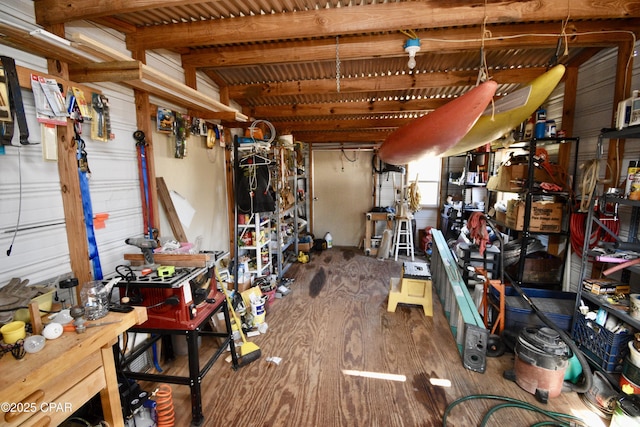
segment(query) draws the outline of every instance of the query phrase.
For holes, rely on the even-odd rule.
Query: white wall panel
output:
[[[8,248],[13,236],[6,230],[14,230],[17,221],[21,178],[22,182],[22,205],[20,211],[20,227],[11,256],[0,256],[0,287],[12,277],[28,278],[31,282],[38,282],[71,272],[58,172],[56,161],[43,161],[41,145],[7,147],[5,155],[0,157],[0,231],[0,249]],[[85,141],[91,175],[90,190],[94,213],[109,213],[105,228],[95,230],[103,272],[107,273],[123,261],[123,252],[137,250],[124,244],[125,238],[141,234],[142,230],[141,208],[136,149],[132,135],[135,130],[135,108],[132,90],[122,85],[108,83],[92,86],[102,91],[109,99],[112,131],[116,138],[107,142],[91,141],[89,122],[83,124],[81,137]],[[81,31],[114,48],[124,50],[121,36],[94,26],[67,26],[67,34]],[[0,53],[16,58],[16,64],[41,72],[46,72],[46,60],[5,46],[0,46]],[[35,119],[32,93],[28,90],[22,90],[32,143],[40,141],[40,126]],[[11,1],[9,11],[28,21],[32,2]],[[23,166],[18,173],[19,162]]]

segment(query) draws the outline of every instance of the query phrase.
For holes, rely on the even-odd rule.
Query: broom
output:
[[[254,343],[247,341],[240,322],[234,310],[230,297],[226,288],[226,284],[221,281],[217,268],[214,268],[216,279],[220,284],[228,305],[228,310],[231,314],[240,334],[242,342],[239,352],[240,354],[239,367],[244,366],[260,358],[261,356],[261,349]]]

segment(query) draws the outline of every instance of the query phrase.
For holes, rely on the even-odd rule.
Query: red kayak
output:
[[[495,94],[498,84],[494,81],[486,81],[450,102],[398,129],[388,136],[378,149],[378,156],[383,162],[393,165],[402,165],[419,159],[424,156],[439,156],[451,148],[466,135],[482,114]]]

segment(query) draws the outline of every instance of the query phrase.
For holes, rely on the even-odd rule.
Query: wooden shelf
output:
[[[41,56],[69,63],[69,78],[71,82],[84,83],[103,82],[107,81],[121,83],[197,112],[199,116],[205,119],[232,122],[247,122],[249,118],[237,110],[197,91],[183,83],[110,47],[79,33],[71,34],[71,46],[63,46],[57,43],[35,38],[30,35],[29,29],[0,22],[0,31],[5,37],[0,39],[0,43],[15,47]]]
[[[246,122],[249,118],[233,108],[205,95],[175,79],[160,72],[147,65],[86,36],[79,33],[73,33],[70,37],[73,46],[106,62],[100,62],[77,64],[71,64],[69,68],[70,79],[79,82],[101,82],[105,81],[122,83],[134,88],[145,91],[166,100],[197,111],[206,119],[218,119],[228,121]]]

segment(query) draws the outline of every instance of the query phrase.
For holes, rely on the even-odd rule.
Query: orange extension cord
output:
[[[172,397],[172,390],[170,386],[165,384],[161,384],[154,394],[156,399],[157,427],[173,427],[175,422],[175,415]]]
[[[586,223],[587,213],[581,212],[575,212],[571,214],[570,223],[570,237],[572,250],[580,257],[582,257],[583,245],[586,237]],[[615,241],[615,238],[598,226],[596,224],[592,229],[591,234],[588,238],[589,242],[588,248],[591,249],[597,246],[599,241],[611,242]],[[618,236],[620,229],[620,221],[616,218],[611,218],[606,224],[609,229]],[[610,218],[603,217],[602,216],[599,220],[604,221]]]

